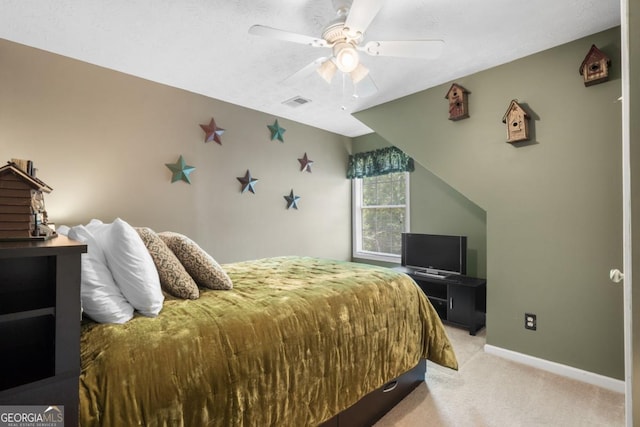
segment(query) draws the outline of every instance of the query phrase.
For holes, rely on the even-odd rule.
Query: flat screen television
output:
[[[408,233],[402,233],[402,252],[401,259],[402,265],[416,270],[439,275],[466,274],[466,266],[467,236],[461,236],[443,235]]]

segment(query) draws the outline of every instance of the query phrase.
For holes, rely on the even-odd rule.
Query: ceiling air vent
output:
[[[300,96],[297,96],[283,102],[283,104],[293,108],[296,108],[311,102],[311,100],[304,98]]]

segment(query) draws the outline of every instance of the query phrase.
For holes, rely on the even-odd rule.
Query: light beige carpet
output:
[[[460,367],[456,372],[428,362],[426,384],[422,384],[416,389],[374,426],[379,427],[462,427],[575,426],[624,426],[624,395],[513,362],[485,353],[483,349],[486,341],[485,329],[476,336],[470,336],[467,331],[448,326],[447,331],[457,355]]]

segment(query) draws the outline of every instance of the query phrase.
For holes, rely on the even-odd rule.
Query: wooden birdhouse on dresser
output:
[[[502,122],[507,124],[507,130],[508,138],[507,142],[511,143],[529,140],[529,129],[528,122],[530,117],[528,113],[518,104],[517,100],[512,100],[507,111],[503,117]]]
[[[610,58],[601,51],[594,45],[592,45],[588,53],[584,59],[580,67],[579,72],[583,77],[584,85],[589,86],[607,81],[609,76],[609,68],[611,64]]]
[[[43,239],[56,234],[47,229],[46,225],[47,221],[43,193],[50,193],[53,189],[40,180],[29,174],[15,163],[9,161],[8,164],[0,168],[0,240],[15,240]]]
[[[455,83],[452,84],[445,97],[449,103],[449,120],[457,121],[469,117],[468,104],[467,96],[469,92],[463,87]]]

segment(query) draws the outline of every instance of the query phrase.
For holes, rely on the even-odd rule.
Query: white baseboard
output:
[[[616,392],[621,393],[625,393],[625,383],[624,381],[608,377],[598,374],[543,359],[538,358],[506,349],[486,344],[484,347],[484,351],[489,354],[495,355],[503,358],[509,360],[566,377],[604,388]]]

